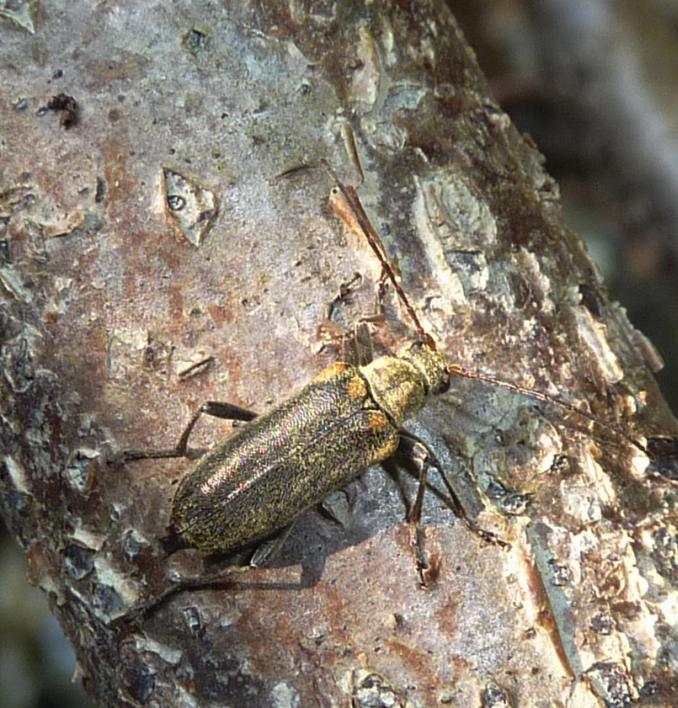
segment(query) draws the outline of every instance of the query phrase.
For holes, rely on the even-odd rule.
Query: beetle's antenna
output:
[[[499,379],[485,373],[469,370],[456,364],[448,364],[448,371],[453,374],[464,378],[486,382],[515,392],[524,396],[546,403],[556,405],[588,420],[602,428],[622,438],[645,454],[649,456],[648,448],[631,436],[621,428],[600,418],[593,414],[573,404],[559,398],[514,383]]]
[[[387,275],[415,327],[420,338],[426,345],[435,350],[437,349],[436,344],[431,335],[426,332],[397,279],[382,242],[365,211],[354,187],[345,184],[341,181],[328,163],[324,161],[323,162],[337,184],[330,196],[330,203],[338,217],[343,221],[350,230],[364,237],[378,259],[384,271]]]
[[[322,162],[335,180],[336,186],[332,191],[330,202],[335,212],[350,230],[364,237],[377,257],[384,271],[393,285],[399,298],[413,323],[421,340],[432,349],[437,350],[435,340],[425,330],[396,277],[381,240],[364,209],[355,188],[342,182],[328,163],[323,160]],[[648,448],[635,439],[618,426],[603,420],[591,413],[562,399],[480,372],[467,369],[459,365],[450,363],[447,368],[450,373],[468,379],[486,382],[536,400],[558,406],[592,422],[601,428],[623,439],[645,454],[650,454]]]

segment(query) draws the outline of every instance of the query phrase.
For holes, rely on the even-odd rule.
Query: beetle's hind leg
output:
[[[208,401],[195,412],[184,430],[175,448],[160,450],[130,450],[124,451],[122,456],[125,461],[143,459],[156,459],[186,457],[194,457],[193,451],[188,449],[188,441],[192,431],[202,414],[209,415],[227,420],[250,421],[257,417],[256,413],[232,404],[222,402]]]

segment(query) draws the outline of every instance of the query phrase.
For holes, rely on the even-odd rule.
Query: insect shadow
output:
[[[295,518],[294,523],[262,540],[245,544],[233,552],[202,554],[202,568],[196,576],[179,578],[133,608],[115,623],[129,624],[148,616],[181,593],[188,591],[266,591],[297,591],[315,586],[322,578],[327,558],[347,547],[357,546],[385,528],[385,524],[375,525],[365,521],[376,506],[383,508],[384,488],[377,496],[374,487],[381,484],[385,471],[392,480],[392,491],[408,510],[408,519],[417,518],[410,525],[411,542],[421,585],[425,585],[434,578],[435,559],[431,564],[425,556],[418,525],[423,494],[421,486],[414,495],[410,484],[406,484],[407,476],[420,483],[422,464],[428,464],[427,454],[418,447],[419,439],[413,433],[407,433],[395,453],[380,464],[381,470],[371,467],[360,477]],[[252,565],[270,568],[301,567],[298,582],[287,582],[253,579],[243,571],[252,571]],[[458,513],[459,501],[437,457],[436,464],[440,465],[440,477],[450,492],[426,481],[426,489],[436,496],[442,505]],[[171,533],[161,541],[168,556],[190,547]],[[504,546],[508,545],[488,532],[479,529],[480,538]],[[189,458],[200,452],[186,449]],[[127,452],[134,460],[141,453]],[[164,451],[153,451],[158,458]]]

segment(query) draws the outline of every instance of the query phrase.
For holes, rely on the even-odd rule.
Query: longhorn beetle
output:
[[[207,402],[192,417],[175,448],[167,450],[124,452],[125,460],[149,458],[190,457],[187,440],[202,413],[248,423],[204,455],[181,480],[172,503],[169,532],[163,544],[168,551],[191,546],[205,553],[231,553],[289,526],[300,513],[359,476],[368,467],[392,457],[401,442],[418,452],[421,460],[418,492],[407,516],[415,529],[420,517],[429,467],[438,467],[449,494],[453,510],[471,530],[486,541],[508,545],[470,520],[431,449],[400,426],[424,407],[427,397],[447,391],[451,374],[486,382],[543,402],[554,404],[589,420],[648,454],[648,450],[623,430],[570,403],[534,390],[453,364],[438,350],[435,341],[424,329],[401,286],[378,235],[366,213],[354,188],[340,181],[327,163],[323,163],[336,182],[329,199],[333,209],[346,226],[367,240],[412,322],[420,339],[404,346],[396,356],[382,356],[356,365],[342,361],[329,366],[300,391],[261,416],[231,404]],[[425,584],[425,561],[416,543],[420,581]],[[181,582],[160,599],[191,585]]]

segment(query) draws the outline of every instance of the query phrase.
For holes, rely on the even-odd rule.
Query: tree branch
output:
[[[433,581],[426,592],[418,584],[401,495],[382,470],[372,469],[336,503],[343,526],[312,511],[303,514],[277,563],[232,574],[224,587],[180,593],[134,623],[122,621],[135,606],[160,596],[174,579],[215,572],[224,566],[188,549],[167,557],[162,547],[175,483],[191,464],[181,460],[116,463],[120,450],[174,446],[191,412],[206,400],[224,400],[259,412],[289,396],[336,357],[336,346],[322,343],[317,330],[341,283],[361,273],[362,285],[335,310],[343,327],[372,310],[381,268],[370,249],[336,219],[327,201],[334,182],[324,171],[293,169],[327,159],[344,181],[358,183],[361,200],[401,273],[403,287],[440,348],[464,366],[566,398],[638,436],[676,431],[645,363],[636,331],[606,294],[581,242],[561,225],[557,186],[545,172],[539,153],[490,99],[476,63],[443,2],[407,4],[196,4],[172,14],[161,5],[128,3],[92,13],[87,2],[64,3],[41,16],[34,34],[6,29],[0,110],[5,142],[1,194],[6,246],[2,269],[3,515],[28,556],[31,581],[43,587],[77,654],[84,686],[101,705],[306,705],[385,700],[467,705],[496,696],[531,695],[534,703],[572,700],[580,706],[669,690],[672,626],[662,601],[671,582],[675,510],[669,481],[655,481],[638,451],[606,435],[601,442],[577,421],[491,386],[460,380],[451,394],[437,398],[411,426],[445,464],[471,514],[512,543],[510,552],[481,544],[434,494],[425,500],[426,545]],[[391,351],[412,333],[391,292],[386,295],[386,321],[375,326],[378,351]],[[66,129],[53,114],[37,111],[57,92],[76,100],[78,122]],[[222,421],[200,421],[193,446],[205,447],[231,433]],[[44,83],[45,61],[65,77],[58,91]],[[26,110],[10,103],[21,85]],[[72,51],[73,26],[84,40]]]

